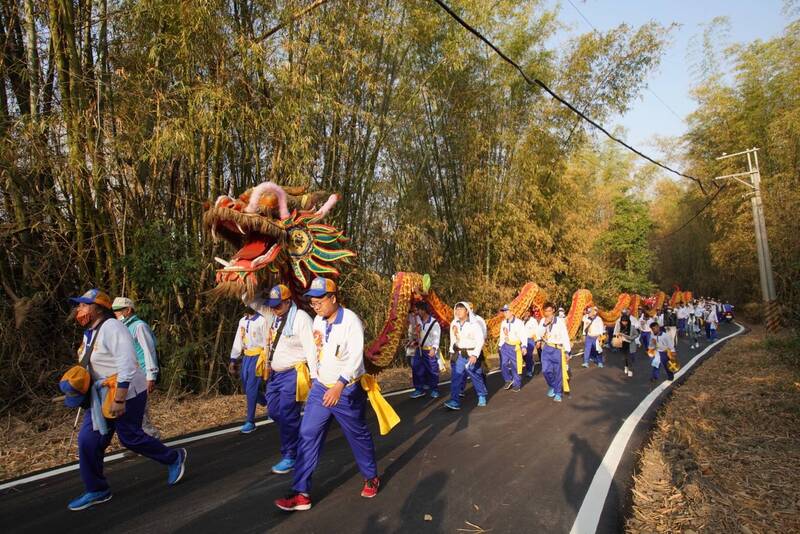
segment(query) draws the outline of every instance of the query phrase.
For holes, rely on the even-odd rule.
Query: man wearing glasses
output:
[[[293,493],[286,497],[275,501],[276,507],[288,511],[310,510],[312,504],[309,496],[312,474],[317,465],[322,447],[332,418],[338,422],[354,454],[356,463],[365,481],[361,496],[369,499],[377,495],[379,482],[373,439],[364,419],[368,396],[358,381],[365,372],[363,357],[364,337],[362,322],[355,313],[339,304],[336,285],[332,280],[319,277],[313,280],[306,296],[311,298],[311,306],[317,314],[313,322],[313,334],[317,349],[317,378],[311,387],[300,429],[300,439],[294,474]]]

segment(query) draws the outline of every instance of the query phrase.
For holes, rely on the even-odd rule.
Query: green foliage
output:
[[[200,266],[199,258],[190,256],[189,244],[185,240],[185,236],[175,234],[170,226],[161,221],[154,221],[135,228],[130,251],[120,259],[130,278],[131,285],[136,288],[145,288],[156,293],[170,293],[174,288],[183,289],[189,287],[191,279],[197,276]]]
[[[613,294],[624,292],[643,294],[650,294],[653,288],[649,278],[653,261],[653,255],[648,241],[653,225],[646,202],[633,199],[627,196],[619,196],[613,200],[613,214],[610,219],[608,228],[596,243],[599,255],[603,257],[609,270],[609,285]]]

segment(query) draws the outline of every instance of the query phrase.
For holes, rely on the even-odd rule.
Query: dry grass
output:
[[[721,352],[703,364],[682,387],[678,388],[659,416],[651,441],[642,454],[639,473],[634,476],[633,510],[625,528],[630,533],[679,532],[800,532],[800,423],[800,378],[797,367],[788,365],[785,356],[775,352],[780,343],[770,345],[771,352],[766,349],[763,330],[755,329],[750,335],[736,338],[727,344]]]
[[[77,461],[77,435],[69,442],[76,411],[58,405],[38,407],[25,414],[8,414],[0,423],[0,480],[21,476],[28,473]],[[246,407],[244,395],[219,395],[203,397],[192,395],[170,398],[157,391],[148,401],[151,418],[155,425],[161,432],[164,440],[210,428],[242,422]],[[393,368],[384,370],[380,376],[381,389],[386,392],[410,387],[410,368]],[[115,437],[108,451],[120,450],[120,444]],[[443,381],[449,379],[449,371],[442,376]],[[264,413],[259,407],[258,417]]]

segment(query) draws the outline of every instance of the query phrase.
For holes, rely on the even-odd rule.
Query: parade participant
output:
[[[536,332],[538,328],[538,322],[528,309],[526,310],[522,318],[525,328],[527,338],[526,349],[524,356],[525,368],[525,377],[530,378],[534,377],[535,367],[534,356],[536,340]]]
[[[146,376],[148,396],[154,391],[159,372],[158,361],[156,353],[156,339],[149,325],[135,314],[133,301],[126,297],[116,297],[112,304],[112,309],[117,319],[127,327],[133,338],[138,364]],[[152,424],[149,414],[149,407],[145,407],[142,423],[142,428],[147,434],[157,439],[161,437],[158,429]]]
[[[501,324],[498,342],[501,372],[505,381],[504,390],[513,389],[514,392],[519,392],[521,387],[521,375],[523,368],[522,343],[527,341],[527,334],[524,324],[520,319],[516,318],[508,305],[504,305],[501,310],[505,317]]]
[[[664,315],[664,328],[667,333],[672,337],[674,345],[677,345],[678,321],[677,314],[672,308],[668,308]]]
[[[67,396],[66,404],[77,407],[83,402],[83,394],[88,394],[90,399],[78,437],[79,467],[86,492],[69,503],[68,508],[75,512],[110,500],[112,496],[108,483],[103,473],[104,454],[116,431],[121,444],[132,451],[156,461],[168,467],[167,483],[173,485],[180,481],[184,474],[187,454],[185,449],[170,449],[158,440],[146,434],[142,428],[142,419],[147,405],[147,379],[138,364],[133,339],[129,331],[112,313],[110,297],[96,288],[70,300],[77,305],[76,321],[86,329],[79,355],[79,360],[87,376],[76,376],[73,368],[62,379],[60,387]],[[85,384],[77,384],[76,377]]]
[[[318,277],[313,280],[305,295],[311,298],[311,305],[316,313],[312,326],[317,355],[317,378],[311,387],[300,428],[300,437],[291,496],[274,501],[277,507],[286,511],[309,510],[312,504],[309,494],[315,469],[332,419],[337,421],[353,452],[358,468],[365,480],[360,496],[371,499],[377,495],[380,486],[373,439],[366,423],[365,412],[368,400],[377,413],[382,435],[389,432],[400,420],[383,398],[373,377],[364,373],[364,332],[361,320],[354,312],[340,304],[337,287],[334,280]]]
[[[622,339],[622,350],[625,356],[624,369],[624,374],[629,377],[633,377],[633,365],[635,361],[635,356],[637,349],[638,329],[629,315],[623,313],[618,321],[614,331],[614,336],[620,336]]]
[[[716,308],[713,304],[708,307],[708,311],[706,316],[707,332],[707,337],[709,341],[714,341],[717,337],[717,330],[719,321]]]
[[[558,310],[558,317],[562,319],[565,319],[566,317],[565,309],[563,307],[559,307]]]
[[[582,367],[588,368],[590,359],[596,360],[598,368],[604,368],[600,337],[605,333],[605,327],[602,318],[599,317],[597,307],[592,306],[586,309],[586,313],[583,318],[583,330],[585,338],[584,351],[584,360]]]
[[[686,335],[686,326],[688,315],[688,309],[684,302],[678,305],[675,311],[677,316],[677,323],[678,335],[682,336]]]
[[[647,351],[648,349],[651,335],[650,326],[649,326],[652,321],[650,317],[643,311],[642,311],[639,318],[640,344]]]
[[[263,355],[266,351],[267,324],[263,315],[253,309],[248,309],[239,321],[230,356],[229,371],[232,375],[239,374],[247,403],[246,421],[240,429],[241,433],[248,434],[256,430],[255,421],[256,405],[266,406],[266,400],[263,390],[264,376],[257,373],[257,366],[260,358],[263,362]]]
[[[416,338],[414,343],[415,353],[412,359],[412,373],[415,391],[411,393],[411,398],[419,398],[425,396],[425,391],[429,389],[431,398],[439,398],[438,386],[439,380],[439,363],[438,356],[441,334],[441,328],[437,320],[431,315],[427,304],[422,301],[414,302],[414,315],[412,319],[415,323],[414,334]]]
[[[297,456],[302,404],[306,399],[313,379],[317,377],[316,347],[312,331],[312,319],[306,312],[298,308],[288,287],[282,284],[272,287],[265,304],[272,310],[266,346],[267,352],[264,363],[268,377],[265,397],[269,416],[276,422],[279,428],[281,461],[272,467],[271,471],[276,474],[286,474],[294,468]]]
[[[664,326],[664,322],[666,310],[666,306],[659,310],[658,311],[656,315],[655,320],[659,325],[659,326],[663,328]]]
[[[460,395],[463,391],[467,375],[471,380],[478,396],[478,407],[486,406],[488,393],[486,386],[484,371],[482,365],[482,351],[485,340],[484,330],[481,326],[477,316],[473,313],[469,304],[465,302],[458,302],[454,308],[454,318],[450,326],[450,345],[449,352],[452,360],[451,398],[443,405],[452,410],[460,410]]]
[[[701,330],[699,320],[695,314],[695,309],[693,306],[689,306],[688,311],[688,316],[686,325],[687,333],[690,343],[690,350],[699,347],[698,335]]]
[[[557,402],[562,402],[562,393],[569,392],[569,384],[566,369],[567,354],[572,351],[565,319],[555,317],[555,307],[550,301],[543,305],[543,317],[539,325],[538,332],[541,348],[542,373],[549,387],[547,395]]]
[[[648,354],[651,358],[652,375],[650,382],[656,382],[659,378],[659,369],[663,366],[666,373],[668,382],[674,380],[674,374],[669,368],[668,364],[671,357],[675,358],[675,347],[672,336],[660,328],[657,322],[653,322],[650,326],[652,334],[648,350]]]

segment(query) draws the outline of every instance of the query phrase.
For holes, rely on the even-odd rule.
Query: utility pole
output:
[[[733,154],[724,154],[715,160],[720,160],[738,156],[747,155],[748,171],[716,177],[715,180],[733,179],[743,184],[751,189],[750,197],[754,224],[754,230],[759,264],[760,282],[764,307],[767,330],[768,334],[776,331],[780,328],[780,318],[776,298],[771,259],[767,236],[760,186],[761,181],[757,153],[759,148],[753,148]],[[749,177],[749,181],[742,180],[744,176]]]

